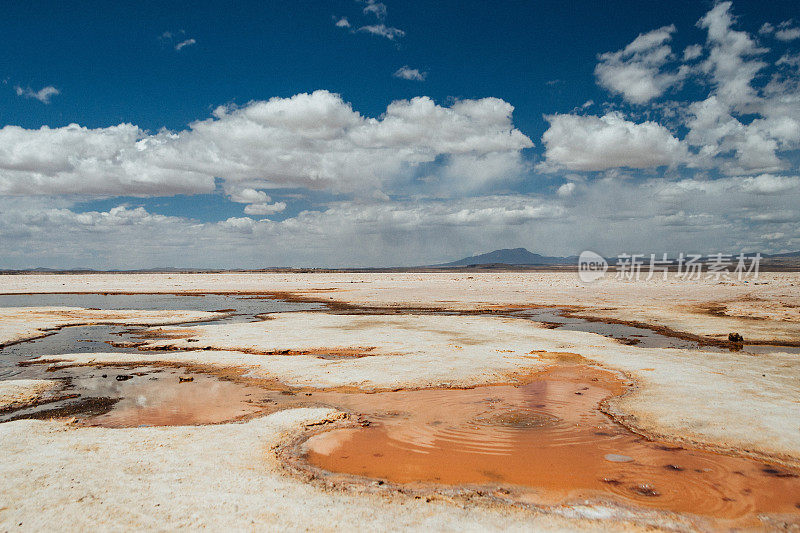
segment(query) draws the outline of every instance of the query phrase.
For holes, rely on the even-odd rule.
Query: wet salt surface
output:
[[[65,383],[58,396],[67,396],[67,399],[49,402],[35,407],[19,410],[0,416],[0,422],[24,418],[73,418],[82,425],[99,425],[109,427],[132,427],[210,424],[232,421],[264,411],[263,389],[224,380],[208,375],[187,372],[183,369],[140,366],[136,367],[79,367],[52,372],[47,378],[61,380]]]
[[[0,307],[57,306],[128,310],[168,310],[213,311],[223,309],[233,309],[237,315],[254,315],[263,313],[293,311],[314,310],[325,308],[320,304],[301,302],[292,302],[254,295],[216,294],[181,295],[163,294],[91,294],[44,293],[42,294],[0,294]]]
[[[0,348],[0,379],[54,379],[69,382],[68,393],[78,397],[62,402],[59,408],[101,398],[111,399],[108,406],[121,399],[121,406],[128,398],[130,387],[109,388],[101,378],[93,374],[89,377],[80,369],[74,367],[51,373],[46,365],[21,366],[28,360],[37,357],[73,353],[113,352],[142,354],[135,346],[124,346],[141,340],[136,334],[144,328],[97,325],[65,327],[45,337]],[[212,322],[216,323],[230,323],[260,320],[259,316],[268,313],[315,310],[325,309],[323,304],[285,301],[251,295],[98,294],[35,294],[31,295],[0,295],[0,307],[39,306],[61,306],[105,309],[184,310],[198,310],[205,311],[230,310],[231,316]],[[563,316],[558,308],[510,310],[506,315],[527,318],[535,321],[548,323],[559,329],[592,332],[619,339],[636,339],[640,347],[667,347],[685,349],[727,349],[702,346],[695,342],[666,336],[647,329]],[[800,353],[800,348],[789,348],[766,346],[745,346],[746,351],[756,354],[766,354],[776,350]],[[52,410],[52,404],[27,410],[34,417],[38,412]],[[146,351],[149,356],[157,356],[162,351]],[[149,394],[155,394],[156,387],[149,387]],[[95,406],[86,411],[90,414],[96,411]],[[322,358],[337,358],[322,353]],[[0,421],[8,418],[0,415]],[[198,378],[198,383],[206,381]]]
[[[726,352],[732,348],[709,345],[702,345],[696,341],[665,335],[650,329],[622,324],[609,323],[574,317],[564,316],[561,309],[553,308],[541,308],[508,311],[510,316],[527,318],[535,321],[553,325],[555,329],[589,332],[613,338],[642,348],[671,348],[692,350],[721,351]],[[800,355],[800,347],[792,347],[765,345],[752,345],[746,344],[735,350],[756,355],[778,352],[796,354]]]
[[[259,320],[258,315],[281,312],[323,310],[325,305],[317,303],[287,301],[253,295],[208,294],[199,295],[143,294],[46,294],[27,295],[0,295],[0,307],[49,306],[61,306],[103,309],[171,310],[208,311],[231,310],[232,316],[214,321],[214,323],[233,323]],[[0,379],[8,379],[21,374],[15,367],[23,358],[66,353],[111,352],[131,352],[136,350],[110,346],[104,341],[139,340],[125,333],[131,328],[121,326],[83,326],[62,328],[55,335],[24,343],[0,348]],[[564,316],[560,308],[538,308],[532,309],[511,310],[503,315],[529,319],[553,325],[556,329],[591,332],[632,343],[640,347],[694,349],[725,351],[730,349],[711,346],[702,346],[697,342],[664,335],[649,329]],[[772,353],[776,351],[800,354],[800,347],[745,345],[742,350],[755,355]],[[442,314],[457,314],[452,311]]]
[[[36,294],[32,295],[0,295],[0,307],[30,307],[53,306],[79,307],[110,310],[174,310],[207,311],[230,310],[232,316],[214,321],[212,323],[233,323],[259,320],[258,315],[269,313],[318,310],[324,308],[321,304],[286,301],[263,297],[227,295],[199,295],[137,294],[133,295],[115,294]],[[94,325],[64,327],[47,336],[21,343],[0,347],[0,380],[30,378],[41,375],[36,367],[19,367],[19,363],[36,357],[69,353],[89,353],[104,352],[137,353],[136,348],[127,348],[111,345],[107,341],[115,343],[140,341],[134,333],[144,328],[121,326]],[[181,327],[205,323],[205,322],[181,323]]]
[[[598,406],[603,399],[622,392],[621,384],[611,373],[586,366],[558,367],[535,377],[531,383],[520,386],[491,386],[465,390],[430,390],[390,392],[333,399],[339,406],[364,413],[371,424],[365,427],[336,429],[313,436],[303,446],[307,463],[326,471],[413,485],[421,483],[494,487],[505,487],[503,495],[514,500],[546,505],[581,498],[611,499],[639,506],[703,515],[725,519],[752,519],[758,512],[789,513],[800,521],[800,478],[796,471],[758,461],[653,442],[632,433],[599,411]]]
[[[212,424],[235,421],[254,415],[264,415],[279,410],[308,404],[306,397],[293,395],[291,400],[284,400],[286,391],[265,388],[236,382],[205,374],[187,372],[182,369],[157,369],[137,368],[122,374],[133,376],[117,384],[120,389],[117,396],[121,399],[107,412],[88,417],[81,421],[82,425],[112,427],[134,427]]]
[[[125,427],[221,423],[295,407],[326,405],[364,415],[372,424],[365,428],[336,430],[313,437],[308,443],[308,461],[326,470],[406,483],[470,484],[504,486],[516,500],[547,504],[574,497],[609,497],[637,505],[730,518],[752,516],[758,512],[783,512],[798,515],[800,488],[796,472],[751,460],[667,446],[636,436],[598,411],[599,401],[620,391],[618,384],[585,368],[560,374],[552,373],[527,385],[484,387],[467,390],[442,389],[371,394],[291,391],[274,385],[247,385],[177,368],[151,367],[83,367],[48,370],[47,365],[18,366],[30,358],[65,353],[118,352],[141,353],[135,348],[107,344],[138,340],[137,329],[120,326],[66,327],[45,338],[0,348],[0,379],[56,379],[66,384],[61,394],[73,397],[1,415],[0,422],[22,417],[77,417],[80,424]],[[161,295],[60,295],[0,296],[0,306],[65,306],[125,309],[233,310],[234,315],[217,322],[252,321],[263,313],[321,309],[321,305],[228,295],[187,296]],[[589,331],[617,338],[639,340],[637,346],[699,349],[698,343],[661,335],[651,330],[561,316],[559,309],[535,309],[508,313],[570,330]],[[796,350],[766,346],[744,347],[750,354]]]
[[[44,337],[0,348],[0,380],[17,379],[47,379],[61,381],[66,385],[62,393],[72,398],[0,415],[0,422],[21,417],[56,416],[90,416],[102,411],[127,409],[122,421],[113,423],[119,425],[151,424],[149,420],[135,421],[135,417],[144,417],[145,410],[129,410],[130,401],[162,405],[166,421],[170,411],[185,411],[192,390],[202,385],[207,385],[206,401],[198,411],[207,410],[217,403],[229,403],[231,416],[222,416],[223,410],[217,409],[216,414],[197,413],[193,417],[184,417],[181,423],[190,424],[215,423],[241,416],[238,392],[242,386],[228,382],[212,387],[212,383],[221,383],[217,378],[195,373],[194,381],[181,383],[179,388],[171,392],[178,379],[162,380],[160,374],[170,374],[178,371],[142,367],[110,368],[105,371],[89,368],[66,368],[51,372],[46,364],[24,365],[30,359],[69,353],[143,353],[136,348],[119,345],[142,340],[136,335],[145,328],[119,325],[66,326]],[[0,307],[66,306],[104,309],[185,310],[214,311],[223,309],[230,310],[231,316],[212,322],[229,323],[260,320],[259,315],[267,313],[318,310],[324,307],[316,303],[292,302],[263,297],[228,295],[174,295],[152,294],[147,295],[91,294],[38,294],[34,295],[0,295]],[[142,381],[133,373],[150,372],[153,384],[147,387],[140,386]],[[116,375],[134,376],[135,380],[116,382]],[[147,351],[148,356],[157,356],[162,351]],[[180,324],[187,326],[204,322]]]
[[[51,372],[46,365],[40,364],[25,366],[25,362],[35,357],[74,353],[115,352],[122,353],[142,353],[134,346],[125,346],[141,340],[137,334],[144,328],[97,325],[65,327],[45,337],[0,348],[0,379],[55,379],[68,383],[67,392],[78,397],[61,402],[63,407],[101,398],[110,399],[108,406],[121,399],[120,405],[124,405],[130,394],[134,394],[128,385],[120,387],[109,387],[100,374],[86,374],[82,369],[72,368]],[[325,305],[314,303],[292,302],[251,295],[99,294],[35,294],[31,295],[0,295],[0,307],[37,306],[61,306],[105,309],[182,310],[200,310],[205,311],[230,310],[231,316],[212,322],[227,323],[260,320],[259,316],[268,313],[315,310],[323,309]],[[504,315],[526,318],[551,324],[559,329],[592,332],[619,339],[636,340],[636,345],[643,347],[667,347],[685,349],[726,349],[700,346],[697,342],[666,336],[647,329],[617,324],[610,324],[565,316],[556,308],[511,310]],[[775,350],[800,353],[800,348],[789,348],[766,346],[745,346],[746,351],[755,354],[767,354]],[[27,410],[31,415],[52,409],[52,404]],[[150,387],[145,395],[156,394],[157,387]],[[146,351],[149,356],[157,356],[162,351]],[[207,378],[198,378],[197,383],[204,383]],[[322,353],[322,358],[337,358]]]

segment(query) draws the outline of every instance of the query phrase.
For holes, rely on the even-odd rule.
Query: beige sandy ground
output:
[[[657,276],[649,281],[626,281],[614,279],[613,274],[590,284],[580,282],[575,272],[503,272],[497,273],[308,273],[128,274],[56,275],[0,275],[0,293],[65,292],[288,292],[303,296],[367,306],[415,306],[466,310],[507,305],[571,306],[580,308],[585,314],[658,325],[693,334],[721,338],[736,330],[748,341],[776,341],[800,343],[800,273],[761,273],[758,279],[747,281],[707,279],[684,281],[672,274],[666,282]]]
[[[69,307],[10,307],[0,309],[0,346],[44,336],[51,330],[63,327],[81,325],[114,324],[140,326],[174,324],[220,318],[225,317],[226,313],[213,313],[197,311],[117,310],[97,310]]]
[[[56,381],[48,380],[21,379],[17,380],[0,381],[0,411],[15,409],[35,404],[53,395],[61,388],[62,384]]]
[[[800,356],[783,353],[755,356],[743,352],[695,351],[628,346],[596,334],[543,328],[527,320],[486,316],[387,315],[337,315],[305,312],[269,315],[274,318],[263,322],[210,325],[163,329],[168,333],[180,333],[188,337],[181,339],[153,340],[146,347],[187,349],[157,355],[137,354],[74,354],[57,356],[68,364],[115,363],[135,360],[147,362],[154,359],[220,367],[247,367],[249,377],[273,377],[292,386],[319,387],[355,387],[366,390],[415,387],[468,386],[509,381],[513,376],[553,364],[552,353],[569,352],[631,376],[638,387],[633,393],[610,401],[610,409],[632,427],[673,440],[687,440],[712,446],[745,450],[778,457],[800,464]],[[327,360],[317,356],[326,352],[364,354],[369,356]],[[295,355],[275,355],[285,350],[311,353]]]

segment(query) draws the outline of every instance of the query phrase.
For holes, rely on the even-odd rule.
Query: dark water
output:
[[[263,313],[314,310],[324,308],[321,304],[298,302],[290,302],[266,297],[210,294],[202,295],[138,294],[55,294],[9,295],[0,295],[0,307],[51,306],[61,306],[103,309],[134,310],[169,310],[214,311],[224,309],[233,309],[236,315],[255,315]]]
[[[672,348],[679,349],[730,352],[731,348],[708,345],[703,345],[696,341],[665,335],[650,329],[620,324],[586,320],[582,318],[563,316],[561,308],[542,308],[540,309],[529,309],[511,312],[510,316],[522,317],[553,325],[554,329],[589,332],[616,339],[638,347],[649,348]],[[776,352],[800,354],[800,347],[792,347],[761,345],[745,345],[735,350],[754,355],[765,354]]]
[[[318,310],[324,308],[321,304],[287,301],[261,297],[229,295],[181,295],[147,294],[128,295],[112,294],[38,294],[34,295],[0,295],[0,307],[26,307],[57,306],[125,310],[179,310],[202,311],[230,310],[231,316],[213,322],[218,323],[245,322],[259,320],[259,315],[271,313]],[[39,371],[34,368],[19,367],[19,363],[36,357],[69,353],[114,352],[136,352],[136,349],[115,347],[107,342],[135,341],[134,333],[145,328],[132,328],[128,326],[95,325],[87,326],[65,327],[45,337],[0,348],[0,380],[14,378],[18,379],[31,377]]]

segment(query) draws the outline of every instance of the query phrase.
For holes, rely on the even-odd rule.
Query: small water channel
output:
[[[63,387],[55,401],[10,413],[0,413],[0,421],[31,417],[37,418],[75,416],[86,419],[111,411],[125,410],[124,416],[113,424],[132,426],[149,425],[192,424],[220,422],[261,411],[258,407],[241,405],[240,399],[245,398],[249,404],[257,403],[250,398],[257,389],[241,391],[242,387],[231,382],[224,382],[213,376],[160,367],[129,366],[100,369],[89,367],[73,367],[54,370],[45,364],[27,364],[33,358],[71,353],[142,353],[134,346],[140,339],[136,336],[145,328],[120,325],[90,325],[65,327],[54,331],[46,336],[0,348],[0,380],[19,379],[47,379],[63,382]],[[57,306],[99,309],[227,311],[229,316],[213,321],[218,324],[261,320],[261,315],[270,313],[317,310],[324,308],[319,304],[278,300],[266,297],[227,295],[111,294],[36,294],[32,295],[0,295],[0,307],[34,307]],[[186,416],[188,406],[198,404],[191,416]],[[164,353],[150,350],[149,355]],[[227,411],[222,404],[229,404]],[[203,324],[199,322],[182,325]]]

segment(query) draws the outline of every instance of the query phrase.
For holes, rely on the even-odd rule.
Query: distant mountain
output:
[[[455,261],[439,265],[445,267],[495,264],[518,265],[572,265],[577,264],[578,256],[566,257],[559,257],[545,256],[531,252],[524,248],[516,248],[514,249],[502,249],[474,256],[468,257]]]
[[[784,253],[778,254],[769,254],[763,255],[763,257],[770,258],[796,258],[800,257],[800,250],[795,252]]]
[[[0,274],[31,273],[71,273],[76,274],[100,272],[125,273],[187,273],[210,272],[253,272],[294,271],[303,272],[318,271],[322,272],[345,271],[359,272],[382,271],[424,271],[444,267],[479,267],[479,269],[504,269],[503,265],[509,266],[550,267],[578,267],[578,256],[559,257],[545,256],[531,252],[524,248],[502,249],[442,264],[413,267],[353,268],[314,268],[274,267],[230,269],[158,267],[158,268],[98,270],[87,268],[74,268],[64,269],[43,267],[22,269],[0,269]],[[771,254],[762,253],[761,267],[769,271],[800,271],[800,251]],[[605,257],[612,270],[618,262],[618,257]],[[670,255],[671,265],[674,269],[677,264],[676,255]],[[703,255],[702,262],[709,262],[715,254]],[[735,264],[738,253],[730,252],[731,259]],[[649,254],[642,254],[642,261],[649,262]],[[746,257],[752,257],[754,253],[748,253]]]

